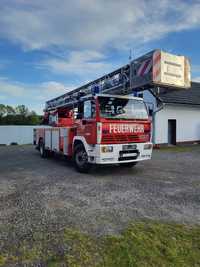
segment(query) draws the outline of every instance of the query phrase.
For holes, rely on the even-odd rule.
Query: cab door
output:
[[[83,111],[82,119],[80,122],[80,126],[78,129],[78,135],[84,136],[88,144],[96,144],[96,117],[95,104],[94,100],[87,100],[82,103],[82,113]]]

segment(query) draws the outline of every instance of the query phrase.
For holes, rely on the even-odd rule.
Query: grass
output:
[[[190,146],[164,146],[159,148],[160,151],[173,152],[178,152],[176,153],[183,152],[190,152],[194,150],[196,148],[193,146],[194,147]]]
[[[136,266],[141,267],[154,266],[159,267],[179,267],[200,266],[200,226],[186,226],[182,225],[153,222],[141,222],[139,223],[131,224],[121,235],[101,237],[97,238],[93,236],[87,235],[71,229],[66,229],[62,232],[58,234],[53,233],[47,234],[35,233],[32,242],[28,241],[24,241],[12,248],[9,253],[0,252],[0,266],[11,266],[17,263],[27,264],[25,266],[36,266],[33,264],[43,263],[44,266],[53,267],[65,266],[70,267],[132,267]]]

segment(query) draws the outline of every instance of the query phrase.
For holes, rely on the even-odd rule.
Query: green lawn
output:
[[[22,241],[9,248],[9,253],[5,251],[0,251],[0,266],[11,266],[18,262],[29,265],[43,262],[45,266],[54,267],[63,266],[63,262],[68,267],[128,267],[137,266],[141,267],[150,266],[183,267],[196,266],[200,266],[200,226],[186,226],[174,224],[169,224],[153,222],[141,222],[129,226],[121,235],[101,237],[97,238],[81,233],[78,231],[67,229],[60,233],[51,233],[47,234],[37,233],[33,235],[31,240]]]
[[[168,151],[171,152],[179,152],[177,153],[182,152],[190,152],[196,149],[198,149],[198,145],[199,146],[198,144],[196,148],[196,146],[164,146],[159,148],[158,150],[164,151],[165,153],[165,151],[168,152]]]

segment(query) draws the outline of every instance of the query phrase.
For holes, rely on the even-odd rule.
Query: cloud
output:
[[[17,83],[9,82],[10,81],[6,78],[1,78],[0,81],[0,94],[5,97],[5,95],[12,97],[21,97],[23,96],[25,92],[25,88]]]
[[[61,2],[54,0],[43,1],[43,0],[28,1],[20,0],[8,0],[1,3],[0,14],[0,33],[1,37],[6,38],[15,43],[19,44],[25,49],[30,50],[62,47],[63,50],[69,49],[98,51],[113,48],[120,49],[130,47],[136,47],[142,44],[159,39],[167,35],[168,33],[186,30],[200,26],[200,5],[199,1],[163,0],[147,1],[149,0],[108,0],[75,0],[71,1],[65,0]]]
[[[31,84],[33,85],[21,83],[10,80],[8,78],[4,77],[0,77],[0,93],[1,95],[5,95],[8,97],[14,97],[24,99],[22,98],[30,97],[34,95],[35,99],[38,98],[56,97],[56,96],[64,93],[75,88],[75,85],[68,85],[68,86],[58,82],[54,81],[42,82],[44,83],[38,84]]]
[[[77,76],[84,80],[89,77],[93,77],[93,78],[108,72],[112,70],[113,68],[112,64],[107,62],[105,58],[106,57],[102,53],[94,51],[90,51],[86,50],[87,51],[72,51],[69,55],[68,57],[64,58],[52,57],[44,60],[38,64],[37,65],[39,68],[46,69],[54,73],[63,74],[68,74]]]
[[[74,89],[75,87],[75,85],[67,85],[54,81],[50,81],[48,82],[44,82],[38,86],[40,93],[36,98],[40,100],[47,101],[49,99],[56,97]]]
[[[44,82],[40,84],[31,84],[33,85],[22,83],[16,82],[4,77],[0,77],[0,100],[5,103],[10,104],[11,104],[15,103],[16,105],[20,104],[24,104],[28,106],[31,110],[35,110],[40,114],[42,114],[42,112],[45,102],[46,101],[50,99],[58,96],[71,90],[76,86],[71,84],[68,85],[56,82],[57,81],[52,81]]]
[[[196,77],[192,80],[195,82],[200,82],[200,77]]]

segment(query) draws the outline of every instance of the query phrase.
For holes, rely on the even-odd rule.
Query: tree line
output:
[[[15,107],[13,107],[9,105],[0,104],[0,125],[37,125],[41,123],[42,121],[42,116],[36,115],[38,114],[34,111],[30,111],[25,105],[19,105]]]

